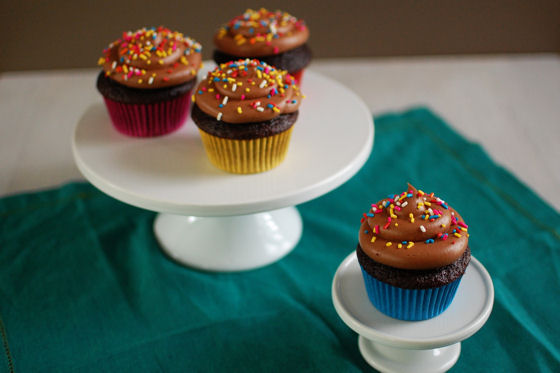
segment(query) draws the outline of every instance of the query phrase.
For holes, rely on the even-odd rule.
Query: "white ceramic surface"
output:
[[[332,290],[333,303],[338,314],[345,323],[365,340],[360,342],[360,350],[366,360],[372,365],[387,371],[409,372],[418,370],[409,370],[411,364],[419,367],[420,361],[428,371],[445,371],[453,365],[459,356],[460,346],[452,346],[476,333],[486,322],[491,312],[494,298],[494,290],[491,278],[486,270],[476,258],[472,257],[453,301],[446,311],[434,318],[422,321],[402,321],[387,316],[378,311],[370,302],[367,296],[360,267],[354,251],[341,263],[333,279]],[[447,349],[441,349],[446,346],[452,347]],[[435,369],[438,365],[442,369]]]
[[[252,269],[267,265],[280,259],[286,255],[295,247],[301,236],[302,230],[302,220],[296,208],[288,207],[282,209],[254,214],[237,216],[210,218],[167,214],[158,214],[153,228],[157,238],[165,253],[177,261],[188,266],[209,271],[238,271]]]
[[[79,169],[90,182],[107,194],[129,204],[156,211],[176,214],[200,216],[231,216],[272,210],[305,202],[327,193],[344,183],[362,167],[371,152],[374,131],[371,114],[364,103],[350,90],[338,83],[311,71],[306,71],[303,90],[307,97],[302,104],[285,161],[276,168],[265,173],[249,175],[233,175],[217,169],[211,165],[205,154],[195,124],[189,119],[179,131],[163,137],[145,139],[131,138],[120,134],[112,128],[109,118],[102,104],[91,106],[77,123],[72,141],[73,154]]]
[[[445,372],[451,368],[457,361],[460,355],[461,347],[461,343],[456,343],[449,346],[424,350],[415,350],[398,348],[377,343],[360,335],[358,343],[360,351],[364,359],[373,367],[382,372],[407,373],[436,373]]]

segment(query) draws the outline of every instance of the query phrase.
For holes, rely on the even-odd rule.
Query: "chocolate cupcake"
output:
[[[104,98],[112,123],[117,130],[127,135],[139,137],[147,137],[164,135],[178,129],[186,119],[190,102],[190,93],[196,82],[197,72],[202,66],[200,44],[188,37],[163,27],[156,28],[144,28],[134,32],[124,32],[121,38],[111,43],[104,51],[99,63],[103,68],[97,79],[97,88]]]
[[[214,36],[214,43],[217,49],[213,52],[214,61],[218,64],[242,58],[258,59],[281,70],[286,70],[300,83],[304,69],[311,61],[311,51],[307,43],[309,36],[309,30],[303,21],[285,12],[279,11],[272,11],[262,8],[257,11],[248,9],[241,15],[234,18],[220,28]]]
[[[198,86],[192,98],[193,102],[192,117],[199,129],[206,152],[210,160],[216,167],[229,172],[241,174],[256,173],[270,170],[282,162],[287,152],[293,125],[297,119],[302,97],[293,77],[285,71],[277,69],[261,61],[245,59],[222,64],[209,73]]]
[[[415,321],[429,319],[442,313],[451,303],[471,257],[468,241],[468,227],[458,212],[432,193],[428,194],[416,189],[409,184],[407,191],[400,194],[391,195],[373,205],[369,212],[364,214],[360,228],[357,255],[362,271],[369,299],[377,309],[387,315],[398,319]]]

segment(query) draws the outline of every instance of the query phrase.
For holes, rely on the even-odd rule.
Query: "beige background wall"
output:
[[[248,7],[265,6],[270,9],[280,8],[306,20],[312,33],[310,43],[316,57],[338,57],[489,53],[560,52],[560,1],[556,0],[438,0],[382,0],[360,1],[356,0],[328,1],[235,1],[216,0],[210,1],[171,1],[137,0],[132,2],[79,0],[73,1],[14,1],[0,0],[0,71],[86,67],[94,67],[102,49],[125,30],[154,25],[165,25],[191,36],[203,44],[205,58],[210,58],[212,49],[211,36],[217,27]]]

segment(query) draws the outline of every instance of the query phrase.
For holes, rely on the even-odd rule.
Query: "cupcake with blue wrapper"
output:
[[[428,194],[416,189],[409,184],[407,190],[399,194],[393,194],[372,205],[370,210],[363,216],[360,229],[357,255],[370,301],[377,309],[388,316],[402,320],[416,321],[430,319],[442,313],[451,304],[471,256],[468,244],[468,227],[458,212],[432,193]]]

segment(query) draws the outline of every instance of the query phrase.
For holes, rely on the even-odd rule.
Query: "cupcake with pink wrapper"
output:
[[[165,135],[179,128],[186,120],[190,103],[190,92],[195,85],[198,71],[202,66],[201,47],[198,42],[180,33],[161,26],[123,33],[122,37],[114,41],[104,50],[99,62],[103,69],[97,78],[97,88],[103,97],[114,127],[123,134],[138,137],[149,137]]]

